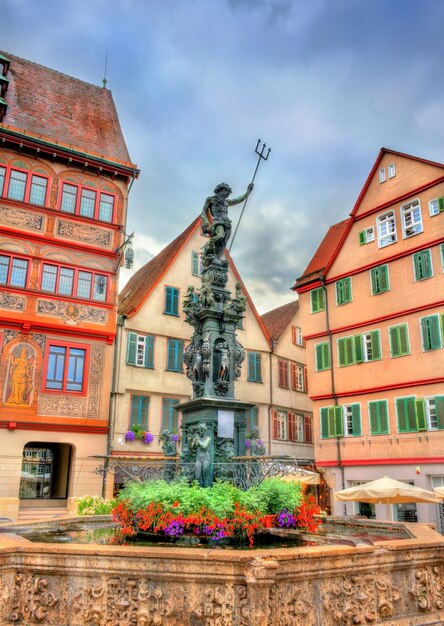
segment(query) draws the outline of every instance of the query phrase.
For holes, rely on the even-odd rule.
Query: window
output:
[[[45,386],[45,391],[81,392],[85,392],[86,382],[87,348],[73,345],[69,346],[57,343],[51,343],[48,345],[45,362],[45,372],[44,376]]]
[[[325,407],[320,409],[321,429],[321,438],[326,438],[342,436],[344,435],[343,426],[343,412],[341,406],[335,406],[333,407]]]
[[[336,297],[337,305],[341,305],[352,301],[351,279],[352,278],[348,277],[343,279],[336,282]]]
[[[289,388],[289,364],[287,360],[278,359],[278,367],[279,373],[278,382],[279,386],[285,388]]]
[[[102,302],[106,301],[107,294],[108,278],[103,275],[62,266],[49,264],[44,263],[42,269],[41,290],[61,295],[72,296]]]
[[[380,337],[379,330],[375,330],[368,333],[362,334],[363,352],[364,362],[368,362],[378,360],[381,358]]]
[[[248,382],[262,382],[261,369],[261,354],[257,352],[248,352]]]
[[[431,257],[431,253],[429,249],[420,251],[413,255],[414,275],[416,281],[429,278],[433,276],[432,262]]]
[[[258,420],[259,410],[257,406],[255,406],[250,408],[246,415],[247,421],[247,431],[250,432],[256,428],[258,428],[259,424]]]
[[[96,219],[109,223],[113,222],[114,216],[115,196],[108,193],[101,192],[90,188],[80,186],[70,183],[63,183],[62,186],[60,202],[60,210],[68,213],[75,214],[92,219]]]
[[[425,409],[427,418],[428,428],[431,430],[440,430],[444,429],[444,396],[438,396],[432,397],[425,398]]]
[[[3,255],[0,255],[0,284],[15,287],[19,287],[23,288],[26,287],[28,270],[28,260],[20,258]]]
[[[146,431],[148,428],[148,415],[150,400],[150,396],[141,396],[131,395],[130,420],[130,428],[136,426]]]
[[[370,401],[368,404],[370,427],[370,431],[371,435],[387,434],[389,433],[388,410],[387,400],[380,400],[378,401]]]
[[[421,328],[423,351],[428,351],[438,349],[442,347],[441,332],[440,328],[439,315],[433,315],[431,316],[425,317],[420,320]]]
[[[383,247],[391,244],[397,242],[396,230],[395,215],[393,211],[390,212],[378,217],[377,226],[378,224],[378,243],[379,247]]]
[[[303,346],[303,342],[302,331],[300,327],[293,325],[291,326],[292,342],[292,343],[299,346]]]
[[[305,378],[304,366],[291,362],[291,388],[297,391],[304,392],[305,390],[304,378]]]
[[[285,411],[275,410],[273,413],[273,438],[279,440],[287,440],[287,414]]]
[[[415,201],[402,206],[401,209],[401,214],[403,233],[403,237],[406,238],[420,233],[423,231],[422,218],[419,200],[415,200]]]
[[[408,326],[409,325],[405,324],[394,326],[389,328],[389,336],[391,355],[392,358],[398,357],[410,354],[409,338],[408,333]]]
[[[0,167],[0,195],[5,195],[9,198],[14,200],[23,201],[42,206],[46,204],[48,182],[48,178],[40,175],[31,174],[23,171],[10,168]]]
[[[311,299],[311,312],[316,313],[325,310],[325,297],[323,288],[313,289],[310,293]]]
[[[440,197],[429,201],[429,207],[430,215],[433,216],[437,215],[442,212],[444,212],[444,197]],[[0,181],[0,190],[1,188],[1,179]]]
[[[305,415],[304,418],[304,441],[307,443],[313,443],[313,419],[311,415]]]
[[[374,241],[375,239],[375,235],[374,228],[373,226],[365,229],[358,234],[359,238],[359,241],[360,245],[366,244]]]
[[[414,396],[409,396],[411,397],[396,398],[396,407],[398,426],[398,432],[413,432],[426,430],[427,427],[424,402],[420,400],[418,402]]]
[[[195,251],[192,251],[192,275],[197,276],[201,275],[200,274],[199,269],[200,262],[199,264],[199,253]]]
[[[357,363],[368,362],[380,359],[381,355],[379,329],[358,335],[341,338],[337,340],[338,354],[338,363],[339,367],[351,365]]]
[[[392,178],[396,176],[396,170],[395,163],[393,162],[389,164],[388,169],[388,174],[389,178]]]
[[[165,307],[164,312],[165,314],[178,316],[179,289],[174,287],[168,286],[165,289]]]
[[[178,411],[173,408],[179,404],[179,400],[172,398],[162,398],[162,430],[177,431],[178,429]]]
[[[440,249],[441,261],[441,265],[444,273],[444,244],[441,244]]]
[[[287,414],[288,434],[288,440],[296,442],[304,442],[304,416],[299,414],[289,413]]]
[[[331,361],[330,348],[329,342],[326,342],[315,345],[315,363],[316,371],[320,371],[330,369],[331,365]]]
[[[183,372],[183,368],[182,361],[184,346],[184,341],[177,339],[168,339],[167,356],[167,366],[166,368],[168,371]]]
[[[386,172],[385,168],[381,168],[379,171],[379,182],[382,183],[386,181]]]
[[[360,404],[351,404],[342,406],[344,426],[343,427],[343,431],[345,436],[361,436],[361,423]]]
[[[149,335],[147,336],[140,336],[133,332],[128,332],[127,355],[127,364],[147,368],[154,368],[154,346],[155,340],[154,336]]]
[[[389,290],[389,280],[388,265],[382,265],[371,269],[370,273],[371,281],[371,290],[373,295],[379,294]]]

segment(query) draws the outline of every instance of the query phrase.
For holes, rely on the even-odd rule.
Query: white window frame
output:
[[[365,243],[369,243],[374,241],[375,239],[375,227],[373,226],[371,226],[365,229],[364,228],[365,238]]]
[[[388,165],[388,176],[390,179],[395,177],[396,175],[396,167],[394,162],[393,162]]]
[[[295,414],[295,437],[297,442],[304,442],[304,416],[300,414]]]
[[[426,415],[427,423],[428,430],[438,430],[436,411],[435,397],[433,396],[431,397],[426,397],[425,400]]]
[[[421,207],[419,199],[416,199],[412,201],[401,206],[400,210],[401,214],[401,219],[403,238],[408,238],[423,232],[423,225]],[[406,221],[408,215],[412,223],[407,227]],[[419,220],[416,218],[415,220],[414,214],[417,210],[419,213]]]
[[[429,204],[429,210],[430,216],[440,215],[439,214],[438,198],[433,198],[435,199],[430,200],[428,204]]]
[[[372,331],[370,332],[361,334],[362,340],[362,345],[363,361],[367,363],[368,362],[372,362],[376,359],[369,358],[369,351],[373,357],[371,352],[372,348],[372,343],[371,339],[372,333],[376,331]],[[382,359],[382,353],[381,338],[380,333],[378,333],[379,339],[379,346]]]
[[[284,411],[277,410],[276,426],[276,430],[277,440],[288,440],[288,424],[287,413]]]
[[[379,183],[383,183],[386,182],[387,179],[386,170],[384,166],[383,168],[379,169]]]
[[[352,405],[343,405],[343,428],[344,436],[353,436],[353,410]]]
[[[296,345],[303,347],[303,340],[302,331],[301,327],[296,326]]]
[[[378,247],[382,248],[397,242],[396,219],[394,210],[391,210],[377,217],[377,221],[378,237]]]

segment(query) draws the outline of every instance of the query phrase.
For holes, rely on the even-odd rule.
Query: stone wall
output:
[[[118,546],[34,544],[14,535],[0,534],[0,625],[89,626],[342,626],[361,625],[420,626],[444,623],[444,542],[442,537],[426,526],[406,525],[416,538],[386,542],[373,546],[327,546],[266,550],[204,550],[177,548],[145,548]]]

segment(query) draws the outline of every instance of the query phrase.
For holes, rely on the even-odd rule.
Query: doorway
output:
[[[24,447],[23,452],[19,495],[21,508],[52,506],[65,506],[68,495],[68,490],[72,452],[72,448],[69,444],[36,442],[30,442]]]

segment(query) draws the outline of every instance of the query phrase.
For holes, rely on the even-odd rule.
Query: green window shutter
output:
[[[150,398],[147,396],[131,396],[131,414],[130,418],[131,420],[130,427],[135,426],[145,429],[148,427],[148,418],[149,402]]]
[[[171,398],[162,398],[162,430],[167,430],[172,431],[178,429],[178,413],[174,407],[179,404],[179,400]]]
[[[320,412],[321,424],[321,438],[329,438],[329,408],[321,408]]]
[[[145,349],[144,368],[154,368],[154,343],[155,339],[154,336],[145,336]]]
[[[435,399],[435,407],[436,411],[437,425],[438,429],[444,429],[444,396],[436,396]]]
[[[438,197],[438,206],[439,212],[443,212],[444,210],[444,197],[440,197],[439,199]]]
[[[386,266],[381,266],[379,269],[379,277],[380,291],[387,291],[388,289],[388,267]]]
[[[378,401],[369,402],[370,430],[372,435],[379,434],[387,434],[389,431],[388,425],[388,421],[387,402],[384,400]]]
[[[324,343],[323,346],[323,356],[324,368],[326,369],[330,369],[331,367],[330,343]]]
[[[380,339],[379,331],[375,330],[370,332],[371,338],[372,356],[372,360],[377,360],[381,358]]]
[[[398,428],[399,432],[413,432],[417,431],[416,410],[416,399],[413,397],[406,398],[396,398],[396,406],[398,421]]]
[[[337,340],[338,356],[339,367],[340,366],[344,366],[347,364],[346,361],[346,357],[345,342],[346,338],[342,338]]]
[[[344,282],[344,301],[346,302],[350,302],[351,300],[351,278],[349,277],[345,279],[344,278],[343,284]]]
[[[361,436],[361,418],[360,405],[355,403],[352,407],[353,432],[354,437],[355,436]]]
[[[174,371],[182,371],[182,361],[184,342],[181,340],[168,339],[167,370]]]
[[[343,436],[344,432],[343,429],[343,410],[342,406],[337,406],[333,408],[334,414],[334,432],[335,436]]]
[[[315,348],[316,368],[317,371],[328,369],[331,367],[330,358],[330,351],[329,344],[330,343],[326,342],[321,344],[317,344]]]
[[[137,345],[137,334],[132,332],[128,333],[127,354],[127,364],[136,365]]]
[[[199,273],[199,256],[198,252],[194,251],[192,251],[192,274],[198,277]]]
[[[325,308],[325,297],[324,290],[325,289],[321,288],[317,291],[319,291],[318,298],[319,306],[319,310],[324,310]]]
[[[248,380],[251,381],[255,381],[255,353],[249,352],[248,355]]]
[[[358,235],[359,239],[359,244],[362,245],[366,243],[366,235],[365,231],[360,231]]]
[[[423,431],[427,430],[426,410],[425,403],[425,399],[416,400],[416,411],[417,431]]]
[[[408,328],[407,324],[406,324],[398,326],[399,332],[399,341],[401,353],[403,355],[409,354],[410,352],[409,340],[408,333]]]
[[[311,309],[313,313],[321,311],[325,309],[325,305],[324,288],[319,288],[311,291]]]
[[[394,357],[400,356],[401,354],[399,338],[399,327],[391,327],[389,330],[390,346],[391,352],[391,356]]]
[[[250,431],[258,427],[258,411],[259,411],[257,406],[255,406],[250,409],[247,415],[247,427]]]
[[[357,335],[353,337],[355,338],[354,339],[355,359],[356,363],[362,363],[363,361],[363,352],[362,337],[361,335]]]
[[[421,324],[423,344],[424,351],[437,349],[441,348],[441,342],[439,324],[439,315],[435,315],[421,319]]]
[[[415,280],[420,280],[426,278],[432,277],[432,266],[431,259],[430,250],[423,250],[413,255],[414,260],[415,276]]]
[[[174,287],[166,286],[165,303],[165,313],[172,315],[178,315],[178,308],[179,290]]]

